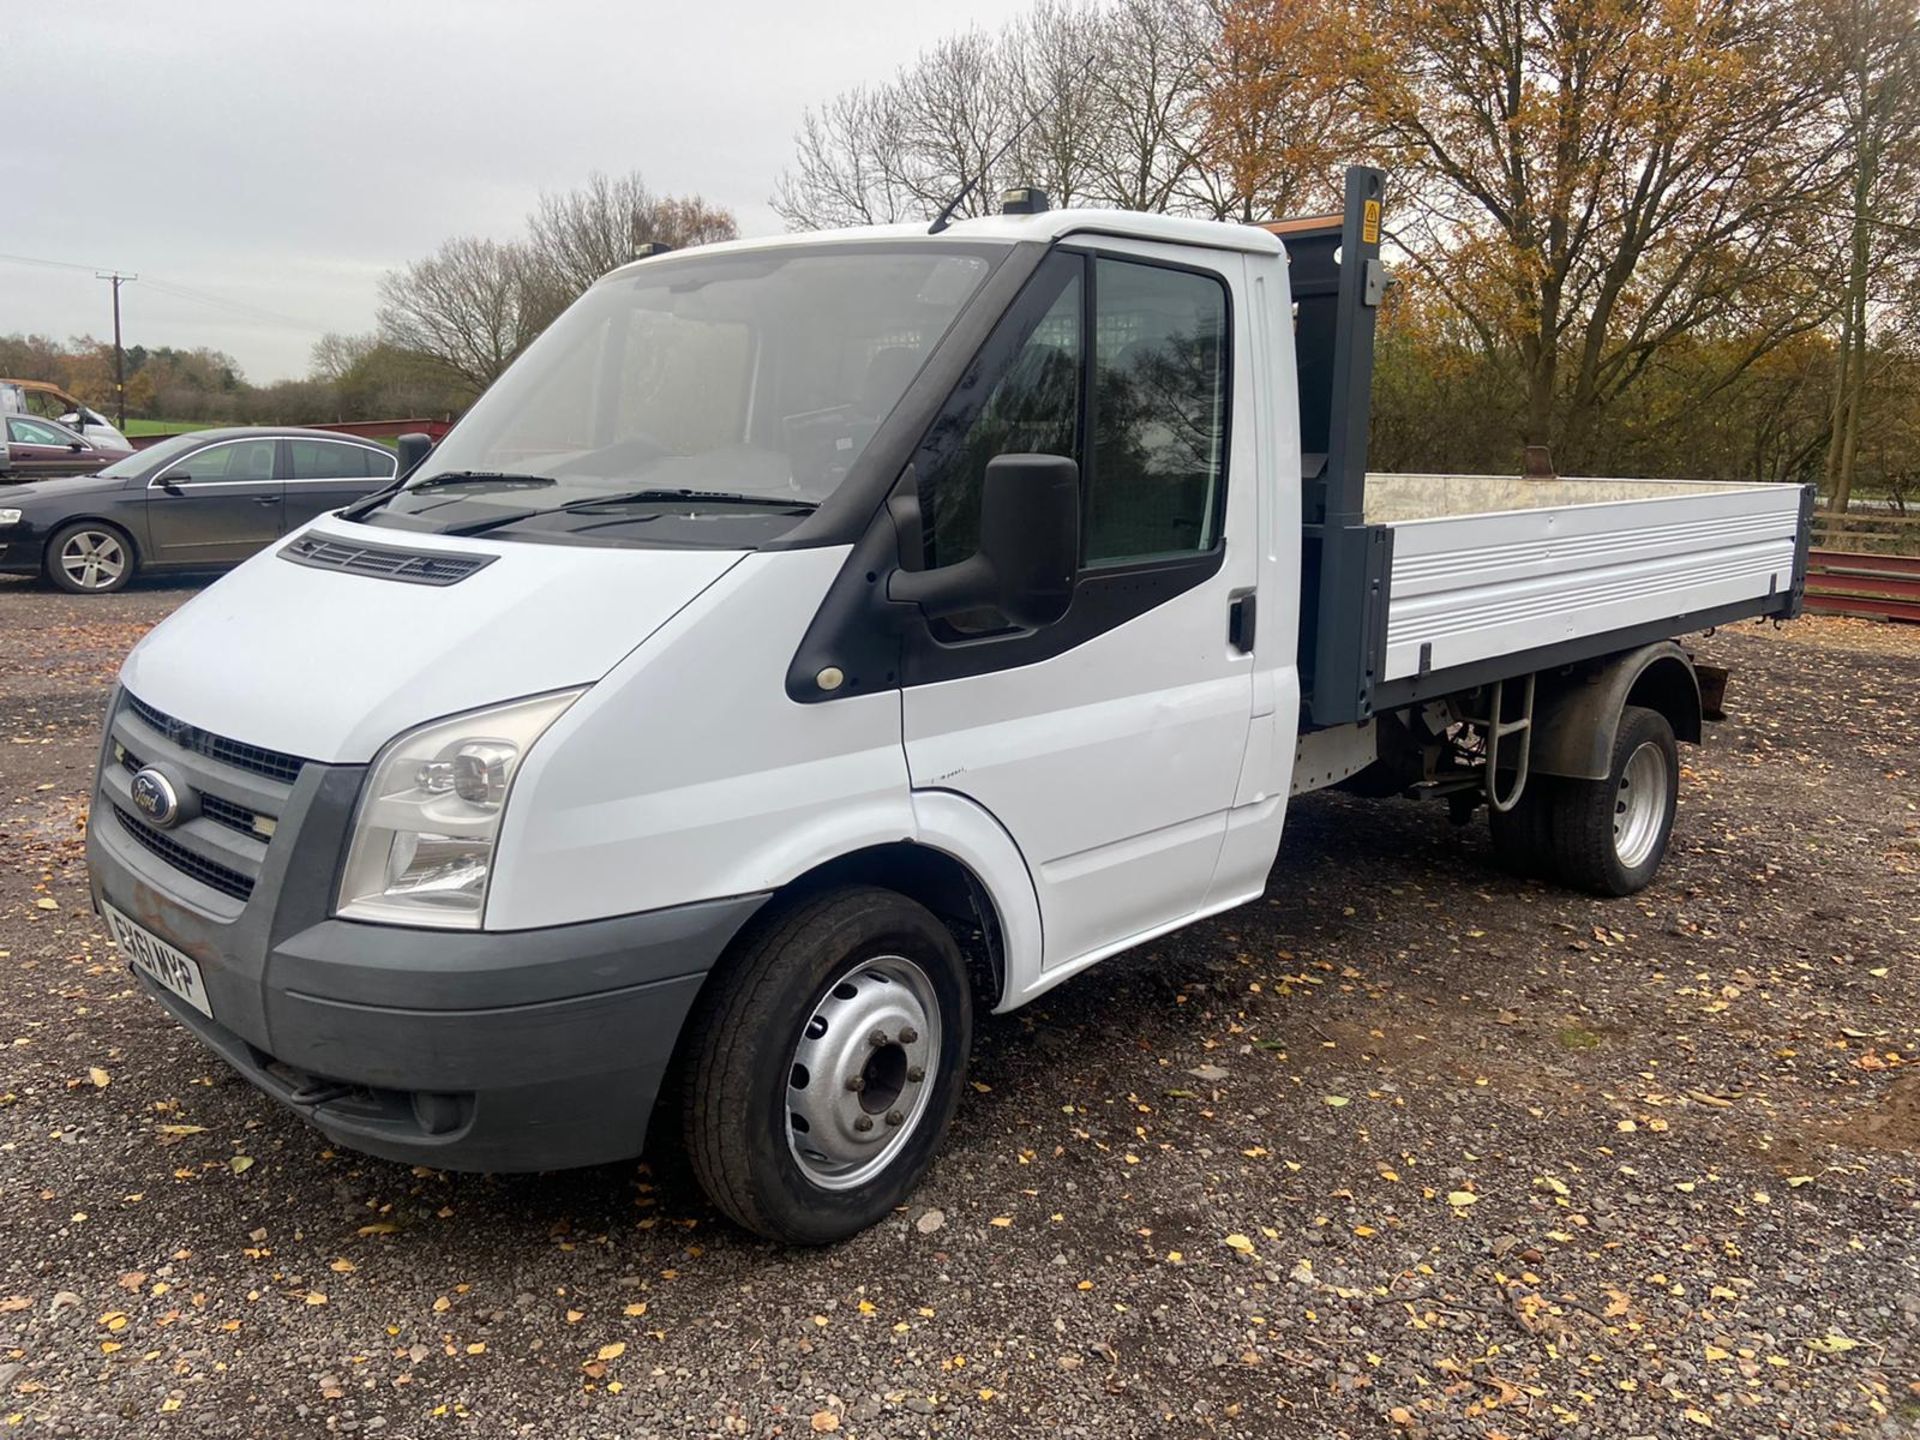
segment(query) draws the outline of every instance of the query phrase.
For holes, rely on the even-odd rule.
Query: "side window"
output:
[[[1227,290],[1218,278],[1154,265],[1104,258],[1096,262],[1094,293],[1094,455],[1083,503],[1083,564],[1089,568],[1210,551],[1217,541],[1225,454]]]
[[[367,449],[363,450],[363,456],[366,462],[368,477],[378,479],[392,479],[397,473],[398,458],[396,453],[383,447],[379,450]]]
[[[182,484],[265,482],[273,479],[275,440],[267,438],[211,446],[182,458],[158,477],[163,483]]]
[[[9,419],[8,428],[11,440],[16,443],[43,445],[66,445],[71,443],[70,437],[49,425],[29,419]]]
[[[988,461],[1007,453],[1042,453],[1082,459],[1080,399],[1084,326],[1082,260],[1067,252],[1050,257],[969,368],[916,454],[915,464],[925,532],[927,569],[966,560],[977,549],[982,486]]]
[[[291,457],[291,480],[314,480],[344,478],[365,478],[368,472],[367,461],[370,454],[364,447],[336,442],[301,439],[289,441]]]

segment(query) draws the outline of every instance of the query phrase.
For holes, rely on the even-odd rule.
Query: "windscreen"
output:
[[[840,246],[795,246],[660,259],[598,283],[548,329],[482,398],[388,505],[388,511],[466,531],[519,523],[514,517],[667,503],[739,510],[757,500],[797,516],[831,496],[1003,251],[979,246],[863,242]],[[502,525],[487,524],[487,509],[499,511]],[[729,543],[722,526],[712,543]]]

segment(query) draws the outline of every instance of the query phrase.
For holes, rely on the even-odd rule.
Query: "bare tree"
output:
[[[1920,7],[1912,0],[1831,0],[1824,18],[1833,58],[1834,104],[1839,118],[1848,182],[1832,418],[1823,474],[1833,511],[1848,509],[1861,445],[1862,417],[1869,391],[1870,322],[1877,289],[1920,249],[1920,230],[1878,223],[1886,215],[1920,216]]]
[[[378,334],[351,335],[340,332],[328,332],[310,349],[309,378],[337,385],[375,350],[380,343]]]
[[[1103,75],[1115,58],[1107,16],[1089,0],[1040,0],[1031,13],[1008,28],[1002,39],[1006,69],[1016,104],[1016,124],[1025,126],[1002,168],[1008,182],[1035,184],[1045,189],[1054,205],[1070,206],[1099,198],[1094,164],[1113,127]]]
[[[523,246],[463,236],[446,242],[434,255],[388,274],[380,282],[378,320],[382,339],[395,347],[429,357],[477,392],[491,383],[540,329],[530,295],[531,264]]]
[[[1141,211],[1215,210],[1199,170],[1199,106],[1213,26],[1211,14],[1198,0],[1120,0],[1108,20],[1106,46],[1110,58],[1100,75],[1101,102],[1109,117],[1103,143],[1094,158],[1095,191],[1101,203]]]
[[[539,279],[553,288],[546,300],[554,315],[603,275],[631,259],[636,243],[659,243],[674,249],[736,237],[737,227],[733,214],[696,196],[679,197],[655,194],[637,171],[615,178],[595,172],[584,186],[562,194],[544,194],[528,221],[527,255]]]
[[[847,91],[805,115],[797,140],[795,166],[780,177],[772,201],[773,207],[794,230],[895,223],[923,213],[920,198],[906,182],[908,167],[900,116],[904,108],[904,88],[896,83]]]

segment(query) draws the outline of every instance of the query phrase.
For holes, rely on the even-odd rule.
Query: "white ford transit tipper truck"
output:
[[[1262,894],[1290,796],[1329,785],[1490,805],[1497,851],[1538,874],[1611,895],[1649,883],[1674,821],[1678,741],[1698,743],[1725,674],[1696,667],[1672,636],[1799,608],[1810,496],[1798,487],[1365,473],[1383,175],[1351,171],[1344,215],[1264,229],[1132,213],[1040,209],[955,223],[747,240],[645,259],[609,274],[549,328],[398,488],[321,519],[217,582],[152,631],[125,661],[107,722],[88,847],[96,905],[153,997],[253,1083],[346,1147],[455,1170],[561,1168],[637,1156],[652,1124],[679,1127],[704,1187],[743,1226],[792,1243],[843,1238],[897,1207],[928,1165],[961,1095],[975,1009],[1012,1010],[1102,958]],[[654,1115],[668,1072],[677,1113]]]

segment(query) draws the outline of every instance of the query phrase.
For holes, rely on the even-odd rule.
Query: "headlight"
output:
[[[20,524],[23,512],[17,508],[0,508],[0,527]]]
[[[339,893],[337,913],[344,918],[423,926],[479,928],[500,820],[518,765],[538,738],[585,691],[573,690],[474,712],[418,728],[392,741],[375,761],[360,800]]]

